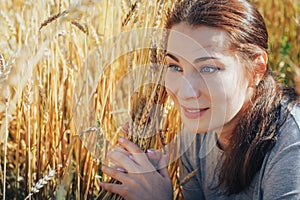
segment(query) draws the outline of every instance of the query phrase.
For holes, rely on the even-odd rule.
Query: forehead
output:
[[[210,55],[223,52],[227,50],[229,45],[228,35],[227,37],[226,31],[218,28],[214,28],[205,26],[193,27],[185,23],[181,23],[172,27],[169,33],[168,39],[167,52],[182,55],[188,54],[189,56],[193,56],[193,54],[210,54]]]

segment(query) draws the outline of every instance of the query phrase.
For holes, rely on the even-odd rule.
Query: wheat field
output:
[[[99,181],[111,179],[100,172],[101,165],[106,163],[105,154],[116,142],[118,137],[124,136],[123,125],[129,121],[132,127],[129,131],[129,137],[145,149],[152,148],[163,149],[165,145],[171,142],[181,128],[180,118],[166,95],[162,86],[163,76],[162,40],[164,33],[162,29],[167,9],[174,5],[174,0],[152,0],[146,1],[134,0],[42,0],[38,1],[22,0],[2,0],[0,4],[0,89],[0,198],[7,199],[119,199],[116,195],[108,194],[99,187]],[[300,56],[300,2],[296,0],[253,0],[265,17],[270,36],[270,67],[274,70],[279,82],[294,86],[300,94],[300,72],[299,68]],[[176,154],[169,168],[174,186],[174,199],[181,199]],[[135,133],[146,135],[146,139],[135,137]]]

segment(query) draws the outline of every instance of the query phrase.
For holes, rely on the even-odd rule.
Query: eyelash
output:
[[[217,71],[218,71],[222,70],[218,67],[214,66],[203,66],[199,71],[200,73],[211,74]],[[171,64],[167,67],[170,68],[172,71],[177,72],[183,72],[182,68],[177,65],[173,64]],[[208,69],[213,70],[211,71],[205,71],[203,70]]]
[[[201,68],[200,71],[202,73],[206,73],[210,74],[216,72],[216,71],[220,71],[220,68],[215,66],[205,66]],[[211,69],[214,71],[204,71],[204,69]]]
[[[169,64],[168,67],[169,68],[173,71],[176,72],[183,72],[182,68],[177,65],[173,64]]]

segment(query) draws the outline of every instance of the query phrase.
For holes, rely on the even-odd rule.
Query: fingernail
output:
[[[119,138],[119,142],[122,143],[126,140],[123,138]]]
[[[124,172],[125,174],[126,170],[125,169],[118,167],[115,169],[121,172]]]
[[[132,160],[134,160],[133,156],[131,155],[127,156]]]
[[[147,149],[147,153],[150,154],[154,154],[155,150],[153,149]]]

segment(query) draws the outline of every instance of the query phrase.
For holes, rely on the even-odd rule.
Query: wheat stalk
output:
[[[3,181],[3,199],[5,200],[6,192],[6,176],[7,160],[7,152],[8,136],[8,116],[9,118],[8,113],[8,99],[6,99],[5,102],[5,134],[4,151],[4,170],[3,174],[4,172]]]
[[[27,199],[31,199],[31,196],[39,192],[44,186],[48,184],[48,182],[52,180],[54,177],[56,173],[56,170],[50,170],[48,174],[42,178],[37,182],[36,183],[34,186],[30,188],[30,192],[29,194],[25,199],[25,200]]]

